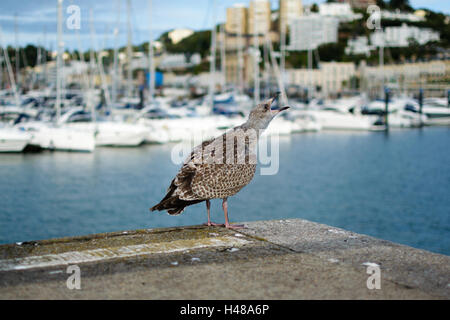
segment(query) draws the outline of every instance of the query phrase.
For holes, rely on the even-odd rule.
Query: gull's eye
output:
[[[269,111],[270,109],[270,105],[269,104],[265,104],[264,108],[265,106],[264,110],[265,108],[265,111]]]

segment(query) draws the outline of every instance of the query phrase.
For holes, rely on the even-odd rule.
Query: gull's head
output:
[[[264,102],[259,104],[251,110],[247,124],[252,128],[256,130],[262,130],[266,129],[273,118],[281,112],[290,108],[287,106],[277,109],[272,109],[272,104],[277,100],[280,95],[280,91],[271,98]]]

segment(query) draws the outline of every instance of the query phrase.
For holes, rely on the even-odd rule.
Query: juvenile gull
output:
[[[210,221],[210,199],[223,198],[222,205],[225,217],[225,228],[242,228],[244,225],[230,225],[228,218],[228,210],[227,199],[237,193],[252,180],[256,169],[256,147],[258,139],[263,130],[267,128],[270,122],[278,113],[289,108],[288,106],[278,109],[271,109],[273,102],[280,96],[278,92],[274,97],[258,105],[251,110],[248,120],[243,124],[232,129],[217,138],[205,141],[193,149],[167,190],[167,195],[156,205],[149,210],[167,210],[170,215],[177,215],[183,212],[186,206],[206,201],[208,221],[205,225],[212,226],[222,225]]]

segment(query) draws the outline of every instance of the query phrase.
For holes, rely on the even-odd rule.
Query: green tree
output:
[[[319,46],[318,50],[319,56],[321,61],[342,61],[343,59],[344,54],[345,50],[345,43],[341,43],[337,42],[339,43],[334,43],[324,44],[320,46]]]
[[[185,38],[176,44],[173,44],[168,37],[168,33],[161,34],[160,40],[164,45],[167,52],[174,53],[183,53],[187,54],[200,53],[203,58],[207,56],[209,53],[211,42],[211,30],[206,30],[204,31],[199,31],[194,33],[188,37]]]
[[[376,3],[376,5],[382,9],[385,9],[387,5],[385,1],[381,0],[377,0]]]
[[[410,6],[409,1],[410,0],[390,0],[389,4],[389,8],[392,9],[399,9],[403,11],[413,11],[414,9]]]

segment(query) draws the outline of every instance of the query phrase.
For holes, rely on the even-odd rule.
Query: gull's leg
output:
[[[235,225],[237,224],[232,225],[229,223],[228,216],[228,211],[227,198],[224,198],[223,201],[222,205],[225,217],[225,227],[231,229],[245,228],[245,226],[243,225]]]
[[[212,222],[211,223],[210,216],[210,200],[206,200],[206,206],[207,210],[208,222],[206,223],[204,223],[204,225],[211,226],[223,226],[223,224],[219,224]]]

